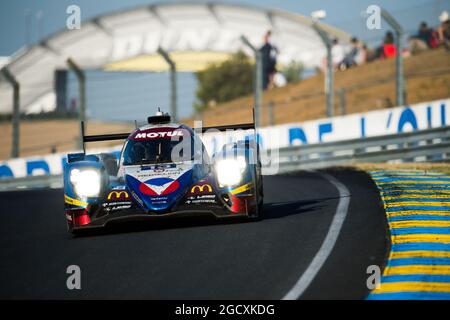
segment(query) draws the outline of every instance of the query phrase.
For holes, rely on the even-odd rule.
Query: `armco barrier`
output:
[[[3,191],[21,190],[28,189],[51,188],[63,188],[63,180],[62,175],[40,175],[38,176],[24,177],[20,178],[4,179],[0,180],[0,192]]]
[[[363,139],[357,139],[335,142],[310,145],[289,147],[280,149],[278,161],[279,172],[284,172],[302,169],[320,168],[352,163],[357,162],[399,162],[412,161],[417,162],[426,161],[430,162],[437,161],[441,161],[446,162],[450,161],[450,126],[445,127],[394,135],[379,136]]]
[[[279,173],[305,169],[314,169],[358,162],[385,162],[394,161],[398,162],[409,161],[450,161],[450,126],[395,135],[380,136],[368,138],[301,146],[294,146],[278,149],[278,159],[271,159],[270,168],[277,167]],[[7,190],[24,188],[57,187],[62,186],[62,180],[60,175],[52,176],[45,175],[39,176],[0,180],[0,190]],[[263,174],[267,172],[263,167]]]
[[[408,106],[391,108],[367,112],[303,122],[264,127],[258,129],[258,140],[263,149],[272,149],[288,147],[296,145],[307,145],[356,139],[365,139],[365,138],[425,130],[450,125],[450,99],[444,99]],[[214,153],[220,149],[223,144],[234,138],[244,139],[248,132],[235,132],[230,135],[223,134],[209,135],[204,135],[203,140],[209,152]]]

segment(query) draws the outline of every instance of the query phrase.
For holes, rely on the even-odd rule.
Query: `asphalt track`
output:
[[[0,225],[1,244],[0,257],[0,299],[128,298],[163,299],[282,299],[295,285],[318,254],[328,234],[340,200],[338,189],[321,174],[314,172],[300,172],[294,174],[264,177],[265,199],[264,220],[253,222],[217,222],[206,219],[185,220],[181,219],[145,224],[128,224],[109,228],[104,232],[75,238],[67,233],[63,211],[63,192],[59,190],[14,191],[0,193],[1,220]],[[299,298],[304,299],[365,299],[369,293],[366,283],[367,275],[366,270],[369,265],[384,265],[389,247],[386,218],[376,186],[365,172],[335,170],[327,172],[348,188],[350,199],[346,216],[330,254],[318,270],[314,270],[312,280]],[[81,269],[81,290],[68,290],[66,286],[66,270],[69,265],[78,265]]]

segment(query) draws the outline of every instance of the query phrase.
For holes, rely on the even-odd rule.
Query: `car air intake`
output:
[[[157,124],[170,123],[171,119],[170,115],[160,115],[156,116],[149,116],[147,119],[149,124]]]

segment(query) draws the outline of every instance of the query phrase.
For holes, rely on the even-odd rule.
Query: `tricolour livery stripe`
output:
[[[380,191],[389,224],[391,236],[391,250],[388,261],[382,276],[380,286],[371,292],[367,299],[441,299],[446,300],[450,299],[450,175],[441,173],[410,170],[406,171],[383,170],[371,172],[372,177]]]

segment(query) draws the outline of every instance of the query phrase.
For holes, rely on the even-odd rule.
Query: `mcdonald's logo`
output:
[[[204,193],[205,188],[207,189],[208,193],[212,193],[212,189],[211,185],[207,184],[202,184],[204,185],[196,185],[191,188],[191,193]]]
[[[110,200],[120,200],[129,199],[130,196],[129,195],[126,191],[111,191],[108,195],[107,199]]]

